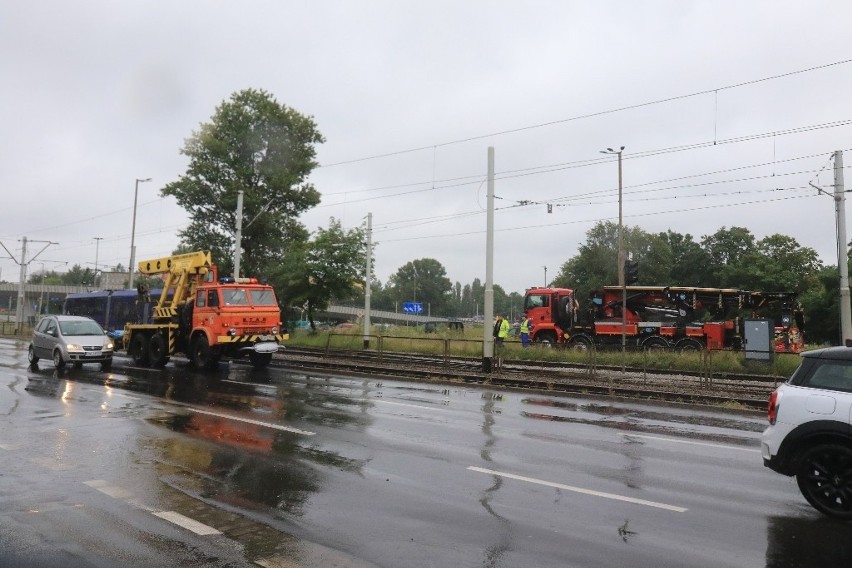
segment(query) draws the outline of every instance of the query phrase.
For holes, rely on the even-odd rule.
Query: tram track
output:
[[[601,395],[632,399],[649,399],[683,403],[761,410],[765,409],[769,395],[782,378],[752,375],[703,374],[675,371],[612,367],[528,361],[511,361],[489,373],[481,371],[481,358],[451,357],[394,352],[331,350],[315,348],[289,348],[276,356],[271,364],[276,368],[320,372],[334,371],[367,376],[438,383],[482,385],[488,387],[554,393]]]

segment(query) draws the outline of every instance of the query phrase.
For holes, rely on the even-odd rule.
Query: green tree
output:
[[[452,287],[452,282],[447,278],[445,269],[441,263],[434,259],[428,258],[423,258],[408,262],[397,270],[395,274],[390,277],[388,285],[393,287],[399,301],[415,301],[423,304],[424,313],[446,314],[450,302]]]
[[[299,306],[306,310],[312,328],[314,328],[314,314],[327,308],[332,299],[350,298],[355,290],[363,290],[366,267],[366,252],[365,229],[361,227],[345,230],[337,219],[332,218],[327,229],[319,228],[311,241],[299,244],[291,249],[274,269],[273,276],[279,301],[287,305]]]
[[[182,247],[192,250],[210,250],[223,275],[233,271],[232,255],[236,226],[238,192],[244,192],[243,210],[241,273],[262,275],[296,243],[305,243],[308,233],[298,219],[299,214],[319,203],[321,195],[306,179],[316,166],[314,146],[325,141],[312,119],[276,101],[271,94],[261,90],[248,89],[237,92],[216,108],[214,115],[187,139],[181,153],[190,158],[187,172],[177,181],[166,185],[161,191],[162,196],[174,196],[179,204],[189,212],[191,221],[187,228],[179,232]]]

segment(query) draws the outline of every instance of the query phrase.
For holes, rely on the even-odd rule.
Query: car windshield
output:
[[[250,290],[251,300],[253,305],[277,305],[276,302],[275,296],[272,290],[266,289],[262,290]]]
[[[67,336],[77,336],[100,335],[104,334],[103,330],[95,321],[60,321],[59,325],[62,335]]]

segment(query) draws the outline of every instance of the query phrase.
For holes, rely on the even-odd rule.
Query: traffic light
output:
[[[639,273],[639,265],[638,261],[624,260],[624,276],[626,285],[630,285],[635,283],[638,281]]]

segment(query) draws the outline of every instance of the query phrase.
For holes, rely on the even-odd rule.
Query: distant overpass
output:
[[[371,309],[370,314],[371,322],[376,323],[386,322],[401,323],[409,323],[420,324],[433,321],[445,321],[449,319],[457,319],[444,316],[437,316],[419,315]],[[320,313],[331,318],[352,320],[362,318],[365,313],[363,307],[358,308],[345,306],[331,305],[326,309]]]

